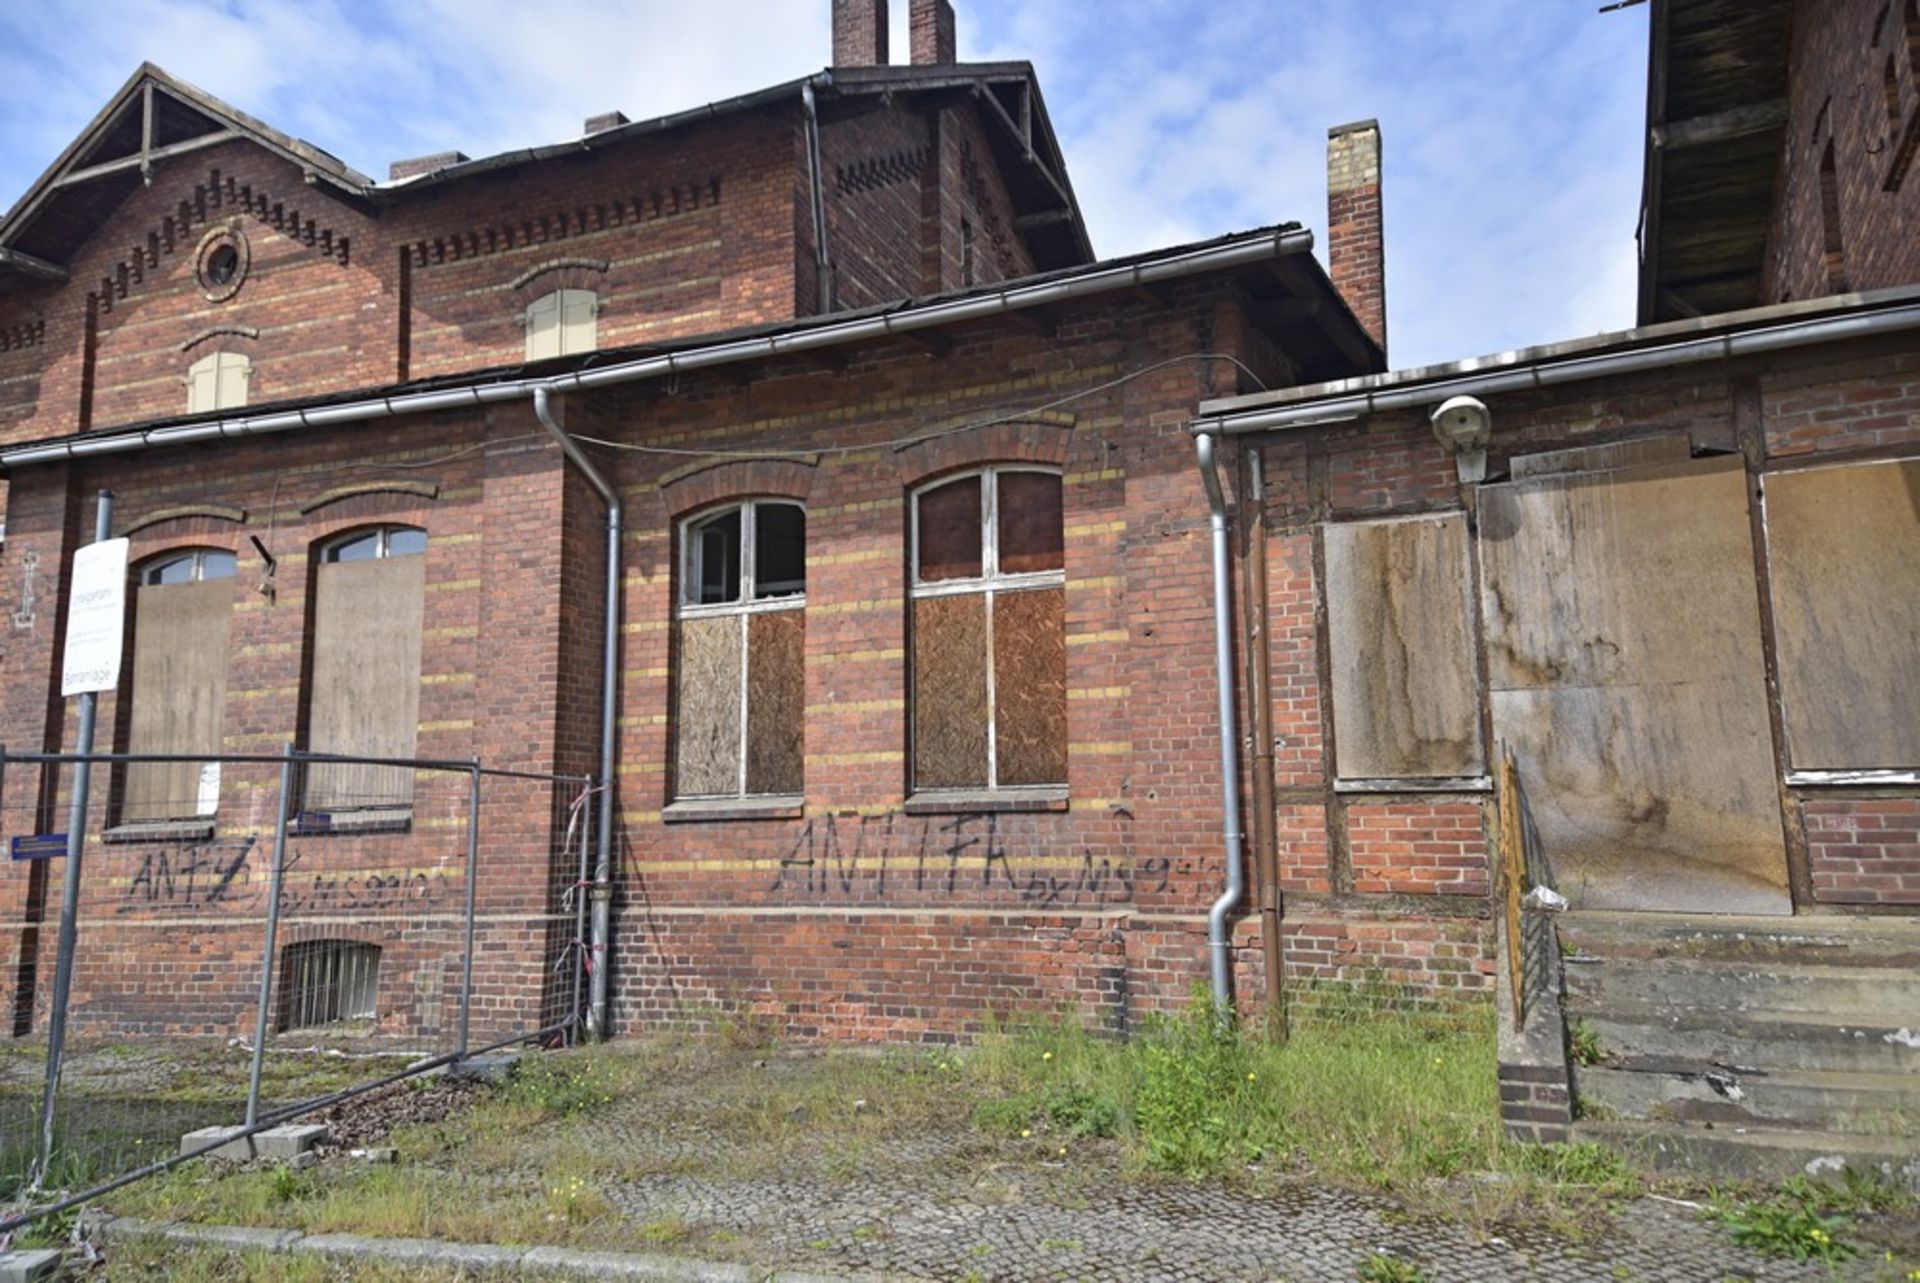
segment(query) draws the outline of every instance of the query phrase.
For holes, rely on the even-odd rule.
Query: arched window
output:
[[[305,741],[311,752],[375,758],[409,758],[414,755],[419,703],[421,633],[424,604],[426,533],[414,527],[385,525],[355,530],[321,545],[313,577],[313,636]],[[307,769],[304,810],[323,813],[380,811],[409,807],[412,799],[413,773],[409,768],[346,763],[315,763]]]
[[[915,492],[912,508],[912,695],[913,787],[917,790],[986,790],[1065,785],[1067,762],[1064,624],[1064,553],[1061,476],[1054,471],[1000,465],[936,482]]]
[[[750,500],[700,514],[681,526],[681,577],[676,622],[678,656],[676,794],[681,799],[797,795],[802,792],[806,559],[806,514],[800,504],[776,500]]]
[[[128,753],[165,755],[216,754],[221,751],[236,559],[231,551],[194,549],[161,555],[136,567],[132,680],[126,725]],[[211,817],[217,809],[221,771],[218,761],[134,762],[126,766],[121,789],[120,822],[126,824],[162,823]]]
[[[563,289],[547,294],[530,305],[526,312],[526,359],[530,361],[595,350],[597,345],[597,295],[589,290]]]
[[[247,404],[251,370],[250,359],[240,353],[215,352],[191,364],[187,376],[188,400],[187,413],[197,413],[243,407]]]

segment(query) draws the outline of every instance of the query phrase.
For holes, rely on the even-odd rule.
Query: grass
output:
[[[181,1283],[453,1283],[473,1277],[465,1272],[443,1268],[374,1263],[331,1262],[315,1257],[254,1250],[238,1253],[186,1248],[154,1240],[136,1240],[114,1243],[105,1254],[104,1267],[87,1277],[113,1283],[165,1278]]]
[[[1392,1193],[1418,1212],[1496,1223],[1524,1210],[1572,1233],[1598,1223],[1611,1203],[1640,1189],[1640,1178],[1612,1152],[1592,1146],[1530,1147],[1506,1141],[1498,1115],[1493,1019],[1485,1010],[1441,1020],[1378,1011],[1305,1021],[1283,1047],[1218,1024],[1203,997],[1185,1014],[1154,1021],[1127,1043],[1057,1020],[1000,1024],[967,1049],[781,1049],[764,1020],[711,1021],[705,1031],[527,1057],[516,1079],[459,1116],[394,1132],[397,1166],[333,1161],[307,1172],[223,1171],[196,1164],[113,1195],[110,1210],[142,1217],[415,1237],[590,1247],[632,1244],[636,1227],[616,1214],[607,1196],[616,1184],[667,1174],[746,1180],[802,1162],[834,1181],[913,1178],[894,1145],[944,1135],[976,1176],[970,1198],[1015,1197],[1014,1171],[1044,1167],[1050,1194],[1066,1207],[1119,1181],[1221,1181],[1255,1187],[1311,1178]],[[606,1144],[595,1117],[628,1102],[644,1112],[648,1128],[714,1138],[714,1144],[678,1151]],[[720,1229],[666,1219],[639,1230],[687,1250],[729,1254]]]
[[[1915,1198],[1888,1181],[1866,1176],[1848,1168],[1841,1183],[1823,1182],[1796,1175],[1769,1189],[1742,1198],[1716,1193],[1705,1215],[1724,1230],[1735,1244],[1777,1258],[1838,1264],[1859,1255],[1861,1249],[1847,1237],[1860,1218],[1914,1210]]]

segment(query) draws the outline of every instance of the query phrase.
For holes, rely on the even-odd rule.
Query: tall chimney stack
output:
[[[948,65],[957,62],[955,15],[951,0],[910,0],[909,13],[911,62],[916,65]]]
[[[889,55],[888,0],[832,0],[833,66],[878,66],[888,64]]]
[[[1328,254],[1331,279],[1364,328],[1385,351],[1387,341],[1384,278],[1381,136],[1378,120],[1371,119],[1333,127],[1328,136]]]

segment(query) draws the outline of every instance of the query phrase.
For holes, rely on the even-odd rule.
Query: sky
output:
[[[1312,227],[1324,262],[1326,128],[1372,116],[1383,130],[1390,362],[1398,368],[1445,361],[1631,326],[1646,57],[1646,6],[1600,14],[1598,0],[956,0],[960,59],[1033,61],[1098,255],[1130,254],[1293,219]],[[379,178],[393,159],[457,149],[473,156],[579,136],[584,117],[617,108],[634,120],[695,106],[815,72],[830,61],[829,0],[408,0],[399,6],[330,0],[47,0],[0,4],[0,202],[12,205],[144,59]],[[892,0],[893,62],[906,62],[906,0]]]

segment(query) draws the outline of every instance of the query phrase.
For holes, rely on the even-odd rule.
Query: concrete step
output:
[[[1635,1121],[1582,1121],[1573,1126],[1573,1139],[1603,1143],[1623,1151],[1657,1171],[1707,1180],[1738,1179],[1780,1179],[1797,1174],[1831,1178],[1848,1169],[1884,1175],[1909,1188],[1920,1192],[1920,1158],[1909,1139],[1835,1134],[1783,1129],[1723,1127]]]
[[[1652,1005],[1618,1004],[1602,1010],[1568,1010],[1570,1028],[1584,1022],[1596,1037],[1607,1066],[1631,1069],[1651,1060],[1656,1069],[1677,1058],[1699,1065],[1778,1071],[1817,1071],[1920,1075],[1920,1027],[1828,1017],[1819,1013],[1722,1011]]]
[[[1574,1068],[1575,1093],[1583,1108],[1605,1110],[1601,1117],[1744,1127],[1782,1128],[1907,1138],[1910,1150],[1920,1154],[1920,1075],[1805,1071],[1764,1073],[1725,1069],[1677,1058],[1665,1067],[1618,1068],[1601,1065]]]
[[[1850,1018],[1920,1028],[1920,970],[1814,963],[1708,961],[1678,958],[1639,958],[1574,956],[1563,966],[1568,1013],[1602,1012],[1624,1006],[1665,1007],[1680,1011],[1823,1013],[1838,1018]]]
[[[1634,958],[1759,963],[1837,963],[1844,966],[1920,971],[1920,918],[1820,916],[1776,917],[1626,913],[1588,910],[1563,914],[1557,925],[1562,947],[1571,957]]]

